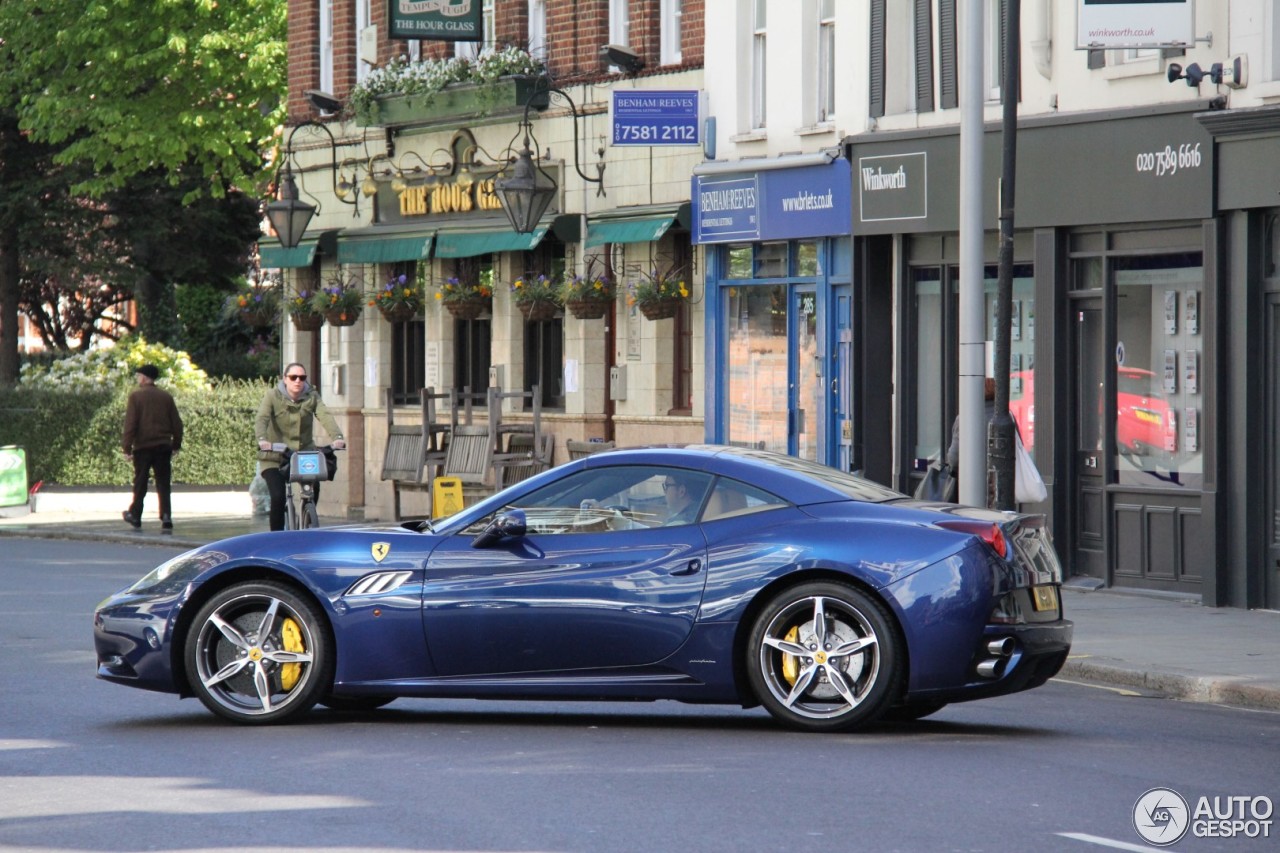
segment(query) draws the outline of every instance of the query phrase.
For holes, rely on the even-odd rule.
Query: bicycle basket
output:
[[[297,483],[317,483],[331,479],[327,462],[324,454],[320,451],[297,451],[290,456],[289,467],[289,481]]]

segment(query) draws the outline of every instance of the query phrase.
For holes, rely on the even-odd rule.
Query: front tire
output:
[[[314,504],[308,501],[305,505],[302,521],[302,525],[303,529],[313,529],[319,527],[318,513]]]
[[[904,664],[901,644],[888,611],[876,600],[849,585],[830,582],[804,583],[778,593],[759,615],[748,639],[746,667],[752,689],[768,711],[781,722],[793,728],[814,732],[845,731],[875,722],[898,692]]]
[[[239,724],[262,724],[288,722],[307,712],[332,686],[336,659],[322,614],[315,605],[286,585],[270,582],[238,583],[216,594],[198,612],[186,641],[185,656],[188,680],[196,696],[214,714]]]

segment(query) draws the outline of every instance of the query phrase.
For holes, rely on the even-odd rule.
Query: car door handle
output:
[[[689,561],[687,565],[684,569],[676,570],[671,572],[671,576],[687,576],[695,574],[701,569],[701,562],[697,558]]]

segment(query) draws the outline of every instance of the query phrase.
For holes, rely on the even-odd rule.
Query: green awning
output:
[[[284,248],[280,245],[259,245],[260,264],[262,268],[274,269],[310,267],[314,261],[318,246],[318,242],[308,242],[291,249]]]
[[[414,235],[412,236],[382,237],[358,239],[339,239],[337,250],[337,261],[344,264],[369,264],[424,260],[429,256],[434,235]]]
[[[512,230],[492,231],[440,231],[436,237],[435,257],[448,258],[470,257],[489,253],[532,250],[540,243],[548,230],[548,226],[541,226],[531,234],[519,234]]]
[[[609,243],[632,243],[649,242],[659,239],[672,225],[676,217],[674,212],[668,215],[653,218],[588,221],[586,245],[588,248]]]

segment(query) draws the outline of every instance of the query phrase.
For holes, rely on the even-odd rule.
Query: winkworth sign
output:
[[[482,0],[389,0],[389,36],[394,39],[422,40],[426,39],[461,41],[480,41],[483,37],[482,14]]]
[[[694,220],[693,243],[705,243],[806,238],[849,234],[851,223],[851,176],[849,160],[839,159],[828,165],[817,165],[718,175],[694,175],[692,191]]]

